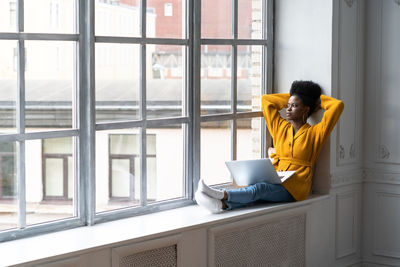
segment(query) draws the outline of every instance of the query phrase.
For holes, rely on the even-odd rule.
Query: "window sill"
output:
[[[265,214],[265,213],[281,211],[298,207],[303,207],[315,202],[329,198],[329,195],[313,195],[304,201],[291,203],[279,204],[257,205],[250,207],[217,214],[211,214],[196,205],[145,215],[130,218],[111,222],[103,223],[89,227],[84,227],[17,240],[0,243],[0,255],[2,255],[1,264],[6,266],[31,262],[47,258],[75,253],[86,253],[97,250],[102,248],[113,247],[123,242],[131,242],[138,241],[149,238],[154,238],[202,227],[206,227],[217,224],[226,223]]]

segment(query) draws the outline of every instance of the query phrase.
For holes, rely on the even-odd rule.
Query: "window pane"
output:
[[[164,117],[174,117],[182,115],[182,102],[184,83],[184,70],[185,66],[184,47],[180,46],[162,45],[147,45],[147,64],[148,68],[147,75],[147,118]]]
[[[75,69],[74,50],[75,42],[31,41],[26,41],[26,69],[25,73],[26,81],[26,127],[28,132],[46,130],[58,130],[61,128],[72,128],[72,107],[74,84],[74,67]]]
[[[238,112],[253,111],[261,111],[261,99],[262,77],[262,46],[238,46],[238,64],[237,75],[238,83],[237,81],[238,95],[237,110]]]
[[[47,158],[49,159],[45,159],[45,166],[46,164],[45,173],[45,188],[46,192],[45,195],[50,197],[54,196],[59,197],[63,197],[64,191],[64,175],[63,177],[64,172],[63,159],[53,158]]]
[[[201,177],[205,180],[207,184],[218,184],[231,182],[231,178],[228,170],[224,162],[231,160],[231,138],[230,121],[218,121],[216,122],[205,122],[201,123]]]
[[[16,107],[17,85],[17,64],[18,60],[17,53],[17,41],[5,41],[1,40],[0,43],[0,100],[0,133],[6,133],[15,132],[16,122]]]
[[[262,4],[263,0],[238,0],[238,38],[251,39],[262,39]]]
[[[232,38],[232,0],[217,0],[219,1],[211,0],[201,0],[201,38]]]
[[[16,145],[15,143],[0,143],[0,230],[15,228],[18,226],[18,221],[17,190],[16,163],[16,155],[15,151]]]
[[[16,30],[16,0],[11,0],[7,1],[0,1],[0,9],[2,12],[2,16],[0,16],[0,32],[15,32]]]
[[[45,154],[58,154],[62,153],[65,154],[72,154],[73,150],[73,146],[72,142],[73,142],[72,138],[68,137],[64,137],[66,138],[60,138],[48,139],[44,140],[44,144],[43,149]]]
[[[24,0],[24,18],[25,22],[24,26],[26,32],[35,32],[58,33],[74,33],[75,21],[75,0]]]
[[[139,1],[115,1],[95,0],[95,34],[105,36],[117,36],[136,37],[140,36],[140,14]],[[154,25],[153,20],[147,23],[149,26]]]
[[[101,131],[96,132],[96,212],[101,212],[139,205],[140,201],[140,128],[128,129]]]
[[[261,121],[264,118],[253,118],[249,119],[241,119],[237,120],[237,160],[257,159],[261,157]]]
[[[182,0],[147,0],[147,23],[146,27],[147,33],[147,37],[168,38],[180,38],[184,37],[183,23],[184,13],[184,8],[182,5]]]
[[[201,61],[201,112],[203,115],[208,114],[225,113],[230,111],[231,99],[231,70],[232,50],[231,46],[206,46],[202,46]]]
[[[66,142],[65,138],[61,138],[38,140],[30,140],[25,142],[25,148],[26,156],[25,160],[26,176],[26,194],[27,224],[30,225],[68,218],[76,216],[74,210],[73,200],[75,186],[67,186],[71,183],[74,184],[74,173],[70,173],[74,168],[70,166],[74,161],[74,156],[66,152],[65,143],[68,143],[70,147],[67,151],[73,151],[73,147],[72,137],[69,137],[70,141]],[[51,149],[51,153],[46,152],[50,146],[56,146]]]
[[[113,44],[97,43],[96,46],[96,100],[96,123],[103,122],[134,120],[139,118],[139,76],[140,72],[139,55],[139,45],[125,44]]]
[[[185,197],[184,162],[184,137],[183,132],[186,125],[171,125],[171,126],[148,128],[147,133],[147,186],[148,202],[180,198]]]
[[[111,183],[112,183],[111,194],[112,197],[122,197],[129,198],[130,196],[130,188],[131,190],[130,182],[130,178],[132,174],[130,170],[130,159],[112,159],[111,162],[111,174],[112,178]]]

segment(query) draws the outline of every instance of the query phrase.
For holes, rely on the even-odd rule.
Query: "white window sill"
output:
[[[6,266],[31,262],[46,258],[75,253],[86,253],[103,248],[116,246],[120,242],[132,241],[132,242],[151,237],[154,238],[188,230],[232,221],[261,215],[267,212],[275,212],[298,207],[303,207],[313,202],[320,201],[329,198],[329,195],[313,195],[304,201],[291,203],[279,204],[257,205],[250,207],[226,212],[219,214],[210,214],[205,210],[196,205],[145,215],[130,218],[111,222],[103,223],[89,227],[83,227],[17,240],[0,243],[1,266]]]

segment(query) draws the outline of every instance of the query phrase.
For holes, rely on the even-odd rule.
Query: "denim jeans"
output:
[[[245,187],[231,190],[227,190],[228,200],[224,201],[227,206],[227,210],[235,209],[251,205],[258,202],[275,202],[273,203],[282,202],[292,202],[295,200],[288,191],[280,184],[272,184],[265,182],[261,182]]]

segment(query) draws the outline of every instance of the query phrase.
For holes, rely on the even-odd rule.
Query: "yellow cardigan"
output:
[[[262,96],[262,104],[263,114],[269,131],[273,139],[273,142],[276,153],[272,156],[274,166],[277,171],[296,170],[296,173],[282,184],[290,193],[294,197],[297,202],[306,199],[310,192],[313,167],[316,161],[322,146],[337,122],[344,108],[343,102],[334,98],[325,95],[321,95],[321,108],[325,110],[323,118],[318,124],[311,126],[307,123],[302,126],[293,137],[294,131],[292,125],[287,121],[281,117],[279,111],[287,105],[290,95],[286,94],[271,94]]]

